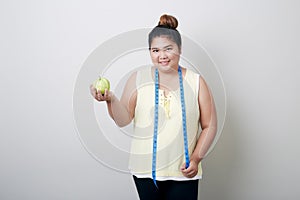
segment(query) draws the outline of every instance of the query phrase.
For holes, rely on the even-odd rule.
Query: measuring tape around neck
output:
[[[159,75],[157,67],[155,70],[155,100],[154,121],[154,125],[153,144],[152,165],[152,177],[155,185],[157,188],[156,177],[156,164],[157,144],[158,124],[158,114],[159,94]],[[182,76],[182,71],[180,66],[178,66],[178,72],[180,88],[181,103],[182,113],[182,122],[183,130],[184,144],[186,167],[187,169],[189,167],[189,163],[188,142],[187,136],[186,119],[186,112],[185,107],[184,92]]]

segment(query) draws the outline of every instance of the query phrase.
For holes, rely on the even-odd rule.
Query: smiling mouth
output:
[[[168,65],[170,61],[160,61],[159,64],[163,66],[167,66]]]

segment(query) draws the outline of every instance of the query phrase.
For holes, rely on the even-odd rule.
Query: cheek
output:
[[[179,59],[180,55],[176,53],[170,53],[168,56],[170,59],[175,60]]]
[[[151,60],[154,61],[158,59],[158,55],[154,54],[155,53],[150,53]]]

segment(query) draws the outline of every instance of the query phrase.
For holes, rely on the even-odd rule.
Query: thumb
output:
[[[186,168],[186,163],[183,163],[180,168],[181,170],[185,170]]]

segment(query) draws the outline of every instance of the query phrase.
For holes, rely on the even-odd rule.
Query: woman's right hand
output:
[[[113,97],[113,93],[111,91],[105,90],[105,93],[103,94],[101,94],[101,92],[96,90],[96,88],[92,85],[90,85],[90,92],[94,98],[98,101],[102,101],[111,102],[111,101]]]

